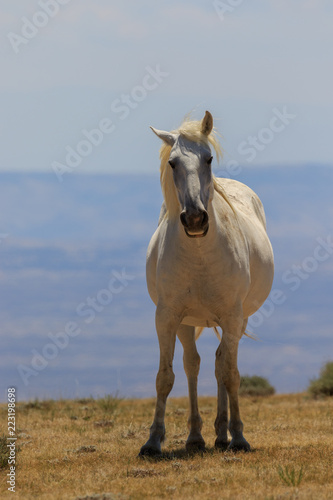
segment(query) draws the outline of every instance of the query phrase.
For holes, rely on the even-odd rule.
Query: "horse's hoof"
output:
[[[162,453],[160,448],[153,447],[150,445],[146,445],[142,446],[139,453],[139,457],[156,457],[161,456]]]
[[[186,451],[189,453],[205,452],[205,442],[202,438],[202,440],[186,442]]]
[[[223,451],[227,450],[229,445],[229,442],[227,440],[223,440],[218,438],[215,441],[215,448],[219,449]]]
[[[233,451],[239,451],[250,452],[251,450],[250,444],[247,442],[245,438],[241,438],[243,439],[232,439],[232,440],[228,447],[228,450]]]

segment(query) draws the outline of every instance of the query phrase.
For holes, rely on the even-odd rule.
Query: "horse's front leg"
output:
[[[180,318],[171,310],[165,307],[158,305],[156,311],[156,328],[159,342],[160,352],[160,359],[159,368],[156,379],[156,386],[157,396],[154,420],[150,430],[150,436],[147,442],[142,447],[140,451],[140,456],[145,455],[152,456],[161,454],[161,445],[165,436],[165,427],[164,423],[166,403],[167,398],[173,386],[174,380],[174,374],[172,369],[176,336],[176,332],[180,323]]]
[[[216,446],[221,447],[222,443],[226,443],[226,422],[227,414],[225,389],[229,398],[230,414],[229,428],[232,438],[229,449],[250,451],[250,446],[243,435],[243,425],[240,416],[238,397],[238,391],[240,383],[240,377],[237,365],[238,347],[240,339],[245,330],[247,321],[243,321],[239,317],[234,319],[230,319],[222,325],[223,333],[221,342],[216,352],[216,376],[219,386],[219,393],[222,401],[221,412],[216,421],[216,431],[217,435]]]
[[[222,376],[220,376],[220,370],[216,368],[216,375],[218,388],[217,411],[217,416],[215,422],[215,430],[217,437],[215,441],[215,447],[225,450],[229,446],[228,437],[228,396],[226,388],[223,382]]]
[[[202,424],[202,420],[199,413],[197,395],[197,382],[200,365],[200,357],[196,349],[195,336],[195,328],[191,326],[180,325],[177,335],[182,344],[184,351],[183,359],[184,367],[188,382],[190,409],[188,423],[190,431],[186,444],[187,451],[205,450],[205,443],[201,434]]]

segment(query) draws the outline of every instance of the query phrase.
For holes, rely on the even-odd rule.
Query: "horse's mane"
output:
[[[160,166],[160,173],[161,185],[166,207],[166,217],[178,216],[179,212],[179,203],[173,179],[172,170],[169,166],[168,162],[171,150],[171,146],[163,142],[160,152],[161,165]],[[184,121],[178,129],[172,131],[172,133],[176,133],[191,141],[212,146],[216,154],[217,162],[223,155],[222,150],[217,135],[215,127],[208,136],[202,133],[201,130],[202,122],[190,120],[187,116]],[[214,188],[225,200],[234,212],[234,209],[223,188],[213,175],[213,182]]]

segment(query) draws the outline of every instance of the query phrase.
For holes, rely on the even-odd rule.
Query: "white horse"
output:
[[[177,131],[169,132],[151,129],[164,142],[160,151],[161,163],[161,184],[164,197],[158,227],[149,244],[147,255],[147,281],[149,293],[156,306],[156,327],[160,349],[160,360],[156,383],[157,397],[154,421],[151,427],[149,441],[140,449],[140,455],[159,455],[165,435],[164,418],[167,398],[174,384],[173,362],[176,334],[182,344],[184,351],[183,362],[188,381],[190,408],[188,423],[190,431],[186,444],[187,451],[202,450],[206,447],[201,432],[202,424],[197,401],[197,379],[199,371],[200,358],[196,348],[196,327],[200,334],[204,327],[222,327],[222,338],[216,352],[215,372],[218,386],[218,400],[217,417],[215,421],[216,447],[249,451],[250,445],[243,436],[243,426],[239,413],[238,392],[240,380],[237,364],[238,344],[246,328],[248,317],[257,311],[269,294],[273,279],[274,268],[272,248],[266,232],[265,214],[259,197],[247,186],[234,180],[215,178],[212,174],[211,166],[212,160],[211,145],[219,158],[221,150],[213,128],[213,117],[207,110],[202,121],[185,121]],[[232,438],[229,445],[227,432],[228,428]],[[228,398],[230,409],[230,420],[228,425]]]

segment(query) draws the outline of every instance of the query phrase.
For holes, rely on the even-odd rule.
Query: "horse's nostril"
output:
[[[181,211],[180,217],[181,223],[184,224],[182,225],[186,227],[187,226],[186,215],[185,211],[183,211],[182,213]]]
[[[204,211],[202,217],[202,224],[203,226],[207,225],[208,221],[208,215],[207,211]]]

